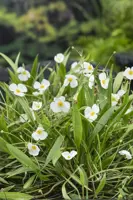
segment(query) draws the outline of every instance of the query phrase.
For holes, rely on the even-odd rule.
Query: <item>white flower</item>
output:
[[[23,67],[19,67],[17,70],[18,75],[19,73],[18,78],[22,81],[27,81],[30,77],[30,75],[29,71],[25,70]]]
[[[50,105],[51,110],[56,113],[61,112],[65,112],[65,113],[69,112],[70,108],[70,103],[66,101],[65,102],[65,97],[64,96],[60,96],[62,97],[54,98],[54,103],[53,101]]]
[[[42,83],[40,83],[37,81],[35,82],[33,87],[36,89],[37,89],[41,92],[39,93],[43,93],[50,85],[50,82],[48,80],[44,79],[40,82]]]
[[[94,75],[91,75],[89,78],[89,87],[91,90],[94,85]]]
[[[33,131],[32,138],[37,141],[39,140],[43,140],[47,138],[48,134],[45,130],[44,132],[44,129],[42,127],[38,127],[34,133]]]
[[[81,71],[80,67],[78,62],[73,62],[71,65],[71,69],[76,73],[80,73]]]
[[[21,123],[24,123],[28,121],[29,123],[30,121],[30,120],[27,114],[21,114],[19,119]],[[36,118],[33,110],[30,108],[31,113],[34,121],[36,120]]]
[[[119,97],[121,97],[127,92],[125,91],[121,89],[121,91],[120,89],[117,93]]]
[[[133,80],[133,67],[129,68],[129,66],[123,73],[123,74],[127,79],[132,80]]]
[[[74,69],[75,69],[78,64],[78,62],[74,62],[71,64],[71,68]]]
[[[32,104],[32,109],[36,111],[37,110],[41,109],[42,106],[42,102],[38,102],[34,101]]]
[[[117,94],[113,94],[112,92],[111,97],[112,106],[113,106],[117,105],[120,98],[121,97]]]
[[[70,151],[72,152],[65,151],[67,152],[62,152],[62,156],[67,160],[70,160],[77,155],[77,152],[74,150]]]
[[[60,63],[62,63],[65,57],[64,56],[62,53],[58,53],[54,58],[55,62]]]
[[[129,151],[126,150],[123,150],[119,151],[120,156],[121,155],[125,155],[125,156],[128,160],[133,158],[132,157],[132,156]]]
[[[101,85],[104,89],[107,89],[108,87],[109,82],[109,78],[107,78],[106,73],[102,72],[104,73],[100,73],[99,76],[99,78]]]
[[[13,92],[15,95],[23,97],[21,96],[24,96],[27,91],[27,87],[26,86],[22,84],[18,84],[18,85],[14,83],[13,83],[9,86],[9,90]]]
[[[28,147],[29,153],[30,155],[37,156],[38,155],[40,150],[38,146],[34,144],[30,143],[28,143]]]
[[[97,118],[99,111],[99,105],[98,107],[95,103],[92,107],[93,108],[89,107],[86,107],[85,111],[84,112],[85,117],[91,122],[95,121]]]
[[[64,85],[65,87],[69,85],[70,83],[70,87],[73,88],[77,87],[78,85],[77,77],[73,75],[67,75],[65,76]]]
[[[83,65],[84,70],[84,74],[92,74],[94,70],[94,68],[90,63],[86,62],[84,62]]]

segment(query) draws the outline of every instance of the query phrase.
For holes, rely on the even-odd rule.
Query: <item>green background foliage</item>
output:
[[[52,59],[55,54],[59,52],[63,52],[69,46],[74,46],[80,50],[82,49],[86,55],[90,55],[91,60],[104,65],[107,61],[114,51],[119,52],[128,52],[132,50],[133,46],[133,36],[132,34],[133,30],[132,26],[133,20],[133,7],[132,0],[126,0],[126,4],[124,0],[105,0],[84,0],[81,5],[81,0],[68,2],[64,0],[62,1],[57,0],[55,1],[35,1],[33,0],[26,2],[22,0],[14,1],[1,1],[0,18],[0,26],[6,28],[12,40],[7,43],[0,46],[0,51],[14,58],[16,57],[17,52],[22,51],[21,61],[27,64],[31,63],[36,55],[39,54],[41,60],[47,60]],[[74,54],[73,59],[78,57]],[[0,58],[0,63],[3,64],[3,62]]]

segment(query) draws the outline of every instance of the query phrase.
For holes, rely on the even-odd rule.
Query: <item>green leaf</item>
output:
[[[102,161],[102,167],[103,169],[107,169],[111,163],[114,159],[116,155],[116,153],[115,153],[110,156],[106,158]]]
[[[101,192],[104,187],[106,183],[106,174],[104,174],[103,177],[100,182],[96,190],[96,195],[97,195]]]
[[[77,100],[79,109],[80,108],[82,108],[80,107],[85,106],[85,91],[84,87],[82,87],[79,92],[78,95]]]
[[[20,104],[24,111],[27,115],[29,119],[33,122],[34,122],[33,114],[32,113],[29,106],[28,102],[26,98],[17,97],[17,100]]]
[[[1,114],[0,119],[0,130],[7,132],[8,132],[8,130],[6,122],[4,115],[5,114]]]
[[[112,104],[111,99],[112,89],[113,77],[112,79],[113,70],[113,66],[112,64],[109,76],[109,83],[107,93],[108,103],[107,104],[109,109],[111,106],[111,102]]]
[[[62,195],[64,199],[71,200],[67,193],[65,185],[66,185],[65,182],[62,186]]]
[[[0,192],[0,198],[6,200],[4,199],[11,200],[29,200],[33,198],[33,196],[27,194],[16,192]]]
[[[59,67],[57,67],[57,76],[59,77],[63,84],[66,73],[66,67],[61,63]]]
[[[18,64],[20,56],[21,53],[19,52],[15,61],[15,64],[18,69]]]
[[[25,167],[21,167],[15,170],[10,171],[7,173],[6,174],[8,178],[13,176],[18,175],[22,173],[24,173],[28,171],[31,171],[27,168]]]
[[[85,92],[85,98],[87,107],[88,106],[92,106],[94,103],[94,86],[91,90],[88,86],[89,85],[86,86],[85,84],[84,88]]]
[[[82,122],[81,117],[78,107],[79,106],[75,103],[73,103],[72,114],[73,132],[74,130],[74,139],[75,143],[77,146],[78,147],[80,146],[82,139]]]
[[[14,62],[7,56],[2,53],[0,53],[0,57],[1,56],[5,59],[15,72],[16,72],[17,68]]]
[[[43,68],[39,70],[39,75],[38,73],[35,80],[39,79],[42,75],[44,78],[45,74],[45,72],[44,74],[45,70],[47,70],[50,64],[50,61],[45,67],[41,67]]]
[[[113,124],[114,124],[121,119],[129,107],[130,105],[130,101],[127,101],[129,102],[125,104],[125,103],[122,104],[118,110],[117,108],[117,110],[112,116],[110,121],[109,121],[107,130],[108,132],[111,127],[112,129]]]
[[[8,72],[10,76],[10,78],[12,82],[17,84],[21,82],[20,81],[17,77],[15,73],[14,75],[14,72],[9,69],[8,68]]]
[[[85,171],[82,167],[77,168],[79,169],[80,176],[80,180],[83,186],[89,187],[87,186],[88,184],[88,179],[87,175]]]
[[[8,192],[14,188],[15,186],[16,185],[12,185],[7,187],[2,188],[2,192]]]
[[[128,125],[126,132],[125,131],[121,139],[123,140],[129,133],[129,132],[133,130],[133,124],[129,124],[131,125],[128,124]]]
[[[27,188],[31,187],[32,184],[36,176],[37,175],[34,175],[30,177],[25,184],[24,183],[23,189],[27,189]]]
[[[31,76],[31,77],[28,81],[28,85],[32,85],[35,79],[36,79],[38,67],[38,55],[37,55],[33,63],[32,69],[31,70],[31,74],[30,72]]]
[[[46,159],[46,161],[44,167],[46,167],[51,160],[55,160],[55,158],[59,158],[59,151],[62,144],[64,140],[64,136],[60,135],[55,142],[50,151]],[[57,162],[57,159],[56,160]],[[55,165],[55,162],[54,163]]]
[[[113,86],[113,93],[117,93],[117,92],[121,85],[123,80],[123,72],[119,72],[115,78]]]
[[[30,159],[32,158],[30,158],[24,153],[19,149],[18,148],[13,146],[13,145],[6,143],[6,145],[8,149],[8,150],[12,156],[16,158],[20,163],[28,168],[30,168],[32,171],[37,172],[38,168],[38,166]]]
[[[64,54],[65,57],[63,63],[65,67],[66,65],[68,60],[71,53],[70,49],[71,51],[71,48],[69,47]]]
[[[41,119],[41,123],[44,127],[44,128],[48,129],[46,128],[50,128],[51,124],[51,123],[47,116],[43,113]]]
[[[5,184],[9,184],[4,178],[0,177],[0,182]]]
[[[56,153],[56,155],[52,160],[53,165],[55,166],[56,163],[61,156],[61,152],[59,148]]]
[[[0,150],[4,152],[9,153],[9,152],[6,146],[6,141],[2,138],[0,136]]]
[[[90,137],[90,142],[89,140],[90,144],[91,144],[94,138],[102,129],[103,128],[104,128],[110,118],[114,112],[115,108],[116,107],[112,107],[108,109],[101,117],[97,123]]]

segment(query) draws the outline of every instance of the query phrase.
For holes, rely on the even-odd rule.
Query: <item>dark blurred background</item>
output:
[[[21,54],[21,63],[29,64],[33,62],[34,57],[38,54],[41,61],[51,60],[56,53],[63,52],[70,46],[75,46],[78,50],[82,50],[86,56],[89,55],[91,60],[104,65],[115,50],[117,52],[113,59],[117,68],[127,65],[132,65],[133,63],[133,0],[0,0],[0,52],[6,54],[14,60],[19,51]],[[0,66],[3,67],[8,66],[0,56]],[[77,59],[77,54],[72,54],[73,59]]]

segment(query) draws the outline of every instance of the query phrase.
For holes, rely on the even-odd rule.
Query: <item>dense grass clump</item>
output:
[[[113,67],[108,65],[102,70],[92,65],[82,55],[79,62],[73,63],[69,72],[66,72],[66,65],[71,52],[69,50],[64,54],[57,54],[54,58],[56,64],[51,69],[47,66],[38,68],[38,57],[36,57],[30,73],[24,67],[18,67],[19,54],[14,62],[4,54],[0,54],[11,66],[13,70],[9,70],[10,78],[10,84],[0,83],[0,87],[4,91],[4,95],[1,91],[0,114],[0,184],[1,190],[0,195],[0,199],[26,200],[33,199],[86,199],[132,199],[132,177],[133,163],[132,159],[133,149],[133,138],[132,134],[133,128],[132,119],[133,109],[132,107],[133,95],[131,94],[130,83],[133,78],[133,68],[126,68],[124,72],[119,72],[114,78],[113,73]],[[50,70],[50,75],[48,80],[45,79],[45,70]],[[105,69],[109,66],[109,70]]]

